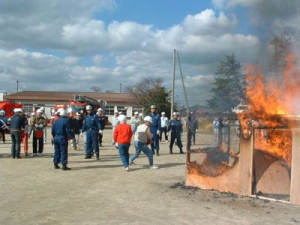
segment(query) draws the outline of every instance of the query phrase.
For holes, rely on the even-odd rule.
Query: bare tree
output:
[[[100,92],[101,90],[102,89],[98,86],[92,86],[90,87],[92,91],[93,90],[95,92]]]

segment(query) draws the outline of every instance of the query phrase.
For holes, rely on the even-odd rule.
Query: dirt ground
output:
[[[52,161],[53,145],[46,143],[43,157],[33,157],[31,140],[29,144],[30,157],[24,157],[22,148],[22,159],[10,159],[10,140],[5,144],[0,143],[0,224],[10,225],[23,224],[92,224],[203,224],[300,224],[300,206],[278,202],[238,196],[228,193],[221,193],[216,191],[204,190],[185,186],[185,164],[186,156],[179,153],[177,146],[173,149],[174,154],[170,155],[168,149],[168,143],[161,142],[160,156],[154,156],[154,163],[160,167],[156,170],[149,169],[147,159],[143,154],[135,160],[136,165],[131,166],[131,172],[125,172],[117,151],[111,144],[111,130],[104,130],[104,147],[101,148],[100,161],[94,159],[84,160],[84,151],[76,151],[69,146],[69,166],[73,169],[70,171],[54,170]],[[202,146],[201,141],[206,144],[210,141],[198,132],[195,148]],[[133,146],[130,147],[130,153],[134,152]],[[48,138],[50,133],[48,127]]]

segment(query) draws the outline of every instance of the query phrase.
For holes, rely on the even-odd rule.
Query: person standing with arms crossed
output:
[[[167,143],[168,141],[167,128],[169,120],[168,121],[168,117],[165,116],[165,112],[162,112],[161,115],[161,120],[160,135],[160,141],[162,140],[162,136],[164,132],[165,140]]]
[[[178,112],[174,112],[173,114],[173,118],[174,119],[170,120],[168,128],[168,132],[171,131],[171,135],[170,146],[170,154],[174,153],[173,152],[173,145],[176,138],[177,146],[178,146],[180,150],[180,154],[184,154],[183,149],[182,151],[183,146],[181,140],[181,135],[183,131],[183,126],[181,121],[179,120],[178,119]]]
[[[102,108],[98,108],[97,113],[98,118],[102,128],[102,132],[98,134],[99,143],[99,147],[103,147],[102,143],[103,137],[103,131],[105,128],[106,118],[103,114],[103,112]]]

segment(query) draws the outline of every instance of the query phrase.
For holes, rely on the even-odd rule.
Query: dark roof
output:
[[[70,100],[74,98],[74,95],[83,95],[93,99],[97,100],[101,99],[102,101],[113,102],[135,102],[135,98],[132,94],[128,93],[112,93],[90,92],[68,92],[46,91],[22,91],[12,94],[6,95],[5,94],[4,99],[9,100],[19,101],[26,100],[47,101],[57,101],[61,102],[64,101],[68,102]]]

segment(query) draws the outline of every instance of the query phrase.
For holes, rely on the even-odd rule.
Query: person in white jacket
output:
[[[114,134],[114,131],[117,125],[119,125],[120,121],[118,119],[119,113],[117,110],[114,112],[114,116],[112,118],[112,122],[111,120],[112,126],[112,134]],[[113,137],[112,138],[112,145],[115,145],[115,141]]]

